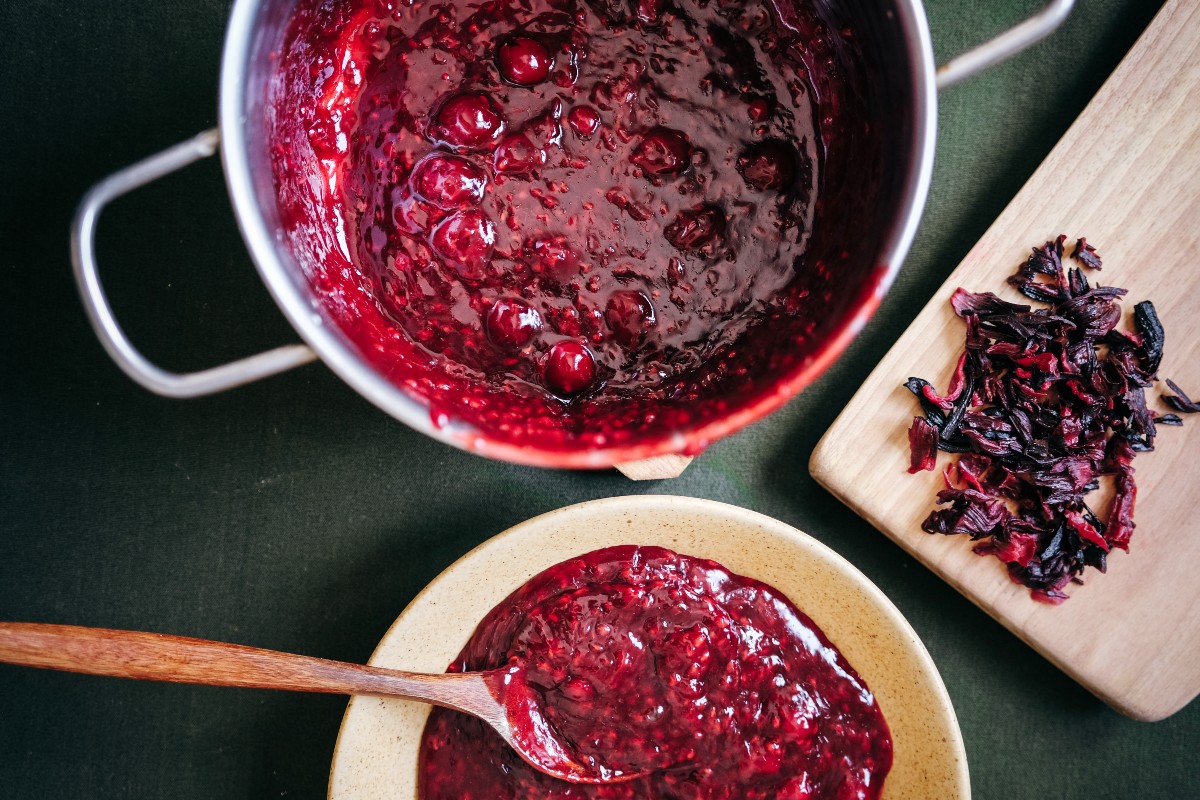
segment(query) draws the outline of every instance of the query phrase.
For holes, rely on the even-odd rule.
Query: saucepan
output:
[[[93,187],[82,201],[72,229],[72,255],[79,291],[98,338],[119,367],[143,387],[170,398],[196,397],[230,389],[319,359],[376,406],[422,433],[480,455],[543,467],[602,468],[668,454],[691,454],[777,409],[825,370],[862,328],[891,284],[911,245],[929,189],[935,144],[937,91],[994,65],[1051,33],[1069,13],[1074,0],[1052,0],[1043,10],[994,39],[936,68],[925,13],[919,0],[814,0],[826,16],[845,21],[855,32],[855,46],[873,66],[859,98],[875,132],[869,141],[826,163],[825,214],[854,220],[854,225],[826,226],[836,234],[814,235],[814,246],[838,264],[842,291],[823,313],[815,346],[805,354],[762,368],[776,370],[754,390],[723,400],[722,411],[684,430],[661,430],[626,443],[573,449],[507,441],[458,420],[438,419],[427,400],[389,380],[337,326],[309,281],[304,252],[284,235],[269,154],[269,89],[277,53],[298,0],[236,0],[232,10],[221,65],[218,126],[114,174]],[[219,151],[239,228],[263,282],[304,343],[292,344],[199,372],[178,375],[159,368],[138,352],[119,326],[100,281],[94,242],[98,218],[106,205],[119,196]]]

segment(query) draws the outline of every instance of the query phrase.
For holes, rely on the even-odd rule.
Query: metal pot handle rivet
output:
[[[100,282],[95,254],[95,232],[98,218],[104,207],[114,199],[197,161],[215,154],[219,145],[219,131],[211,129],[113,174],[93,187],[83,198],[72,225],[71,251],[75,277],[89,320],[106,351],[128,376],[150,391],[167,397],[188,398],[215,393],[270,376],[316,360],[317,356],[309,347],[299,344],[287,345],[230,363],[197,372],[180,374],[166,371],[151,363],[135,348],[117,322]]]
[[[936,83],[939,91],[982,72],[1007,59],[1044,38],[1058,28],[1069,14],[1074,4],[1074,0],[1052,0],[1045,8],[994,38],[958,56],[937,68]]]

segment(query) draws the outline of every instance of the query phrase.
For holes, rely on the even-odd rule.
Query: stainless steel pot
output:
[[[267,154],[266,104],[273,63],[269,55],[281,43],[296,0],[236,0],[231,14],[221,67],[219,126],[112,175],[93,187],[82,201],[72,229],[72,257],[78,286],[90,321],[107,352],[127,375],[150,391],[169,397],[194,397],[222,391],[320,359],[361,394],[388,413],[427,435],[484,455],[543,466],[602,467],[673,452],[692,451],[772,411],[810,382],[841,352],[866,321],[893,280],[911,245],[925,202],[931,176],[936,132],[936,92],[1011,56],[1052,32],[1068,15],[1074,0],[1052,0],[1043,10],[999,36],[935,69],[927,21],[920,0],[817,0],[844,10],[863,25],[862,37],[886,59],[888,76],[905,99],[899,137],[892,145],[894,170],[880,200],[889,214],[875,263],[873,298],[847,317],[837,332],[803,370],[782,380],[777,391],[697,432],[632,447],[555,454],[496,442],[465,426],[434,424],[427,406],[374,371],[325,318],[297,260],[280,231],[273,175]],[[101,211],[112,199],[219,151],[240,230],[265,285],[306,344],[289,345],[204,371],[178,375],[155,366],[137,351],[119,326],[100,282],[94,247],[95,228]]]

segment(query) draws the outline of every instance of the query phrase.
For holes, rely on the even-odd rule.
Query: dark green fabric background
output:
[[[113,170],[212,125],[226,2],[18,0],[0,5],[0,390],[0,618],[144,629],[206,637],[353,661],[365,660],[392,619],[425,583],[473,545],[523,519],[570,503],[635,492],[690,494],[743,505],[799,526],[849,558],[885,591],[913,623],[938,664],[960,717],[977,798],[1198,798],[1200,703],[1157,725],[1127,721],[1101,704],[815,485],[805,469],[813,445],[892,341],[1028,177],[1136,39],[1160,4],[1151,0],[1082,0],[1064,30],[1029,53],[942,96],[937,161],[928,210],[912,254],[874,321],[824,378],[772,418],[716,445],[677,481],[639,486],[612,474],[551,472],[488,462],[425,439],[373,408],[319,364],[213,398],[183,402],[152,397],[125,378],[106,357],[84,319],[69,273],[67,222],[85,187]],[[322,798],[343,698],[146,684],[0,667],[0,798]],[[131,336],[154,359],[175,370],[202,367],[296,339],[259,283],[238,237],[215,160],[119,201],[103,219],[100,248],[110,295]],[[927,4],[939,58],[946,58],[1030,13],[1037,0],[930,0]]]

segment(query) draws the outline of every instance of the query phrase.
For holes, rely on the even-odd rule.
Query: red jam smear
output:
[[[497,440],[544,449],[624,445],[705,424],[768,391],[781,374],[800,365],[821,337],[814,334],[846,301],[834,302],[839,275],[806,257],[818,207],[819,172],[838,114],[828,32],[811,11],[789,7],[783,16],[773,2],[619,0],[438,3],[383,0],[301,0],[271,89],[273,154],[282,223],[327,313],[367,360],[399,386],[423,399],[439,417],[465,422]]]
[[[490,612],[448,670],[458,672],[520,665],[528,684],[539,694],[545,719],[574,748],[574,758],[597,774],[607,770],[648,774],[625,783],[601,785],[568,784],[531,768],[482,721],[456,712],[434,708],[424,732],[419,763],[421,800],[480,798],[780,798],[878,799],[893,758],[888,726],[868,687],[813,622],[770,586],[729,572],[717,563],[654,547],[620,546],[596,551],[541,572]]]

